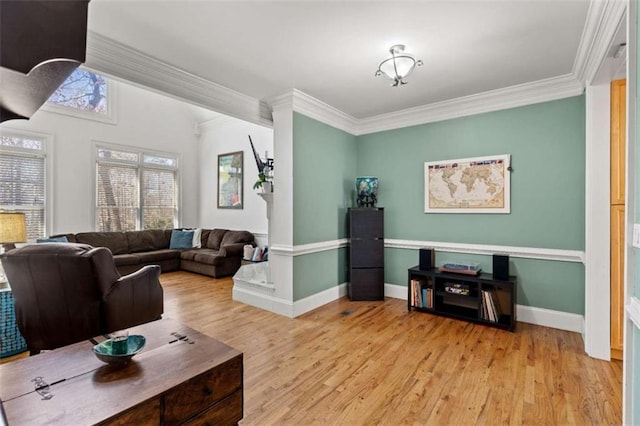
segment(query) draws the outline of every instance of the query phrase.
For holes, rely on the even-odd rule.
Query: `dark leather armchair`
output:
[[[37,353],[42,350],[53,349],[103,334],[159,319],[163,312],[163,291],[159,281],[160,267],[155,265],[146,266],[131,274],[121,277],[116,268],[111,252],[103,247],[94,248],[85,244],[44,243],[27,246],[9,251],[2,256],[2,262],[14,296],[17,323],[31,353]]]

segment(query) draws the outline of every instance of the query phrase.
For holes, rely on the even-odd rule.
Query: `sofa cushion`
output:
[[[194,248],[201,248],[202,246],[201,236],[202,234],[202,229],[200,228],[196,228],[198,229],[194,229],[192,244],[193,249]]]
[[[77,242],[75,234],[71,233],[67,233],[69,234],[60,234],[52,235],[48,238],[54,238],[61,237],[63,236],[67,238],[67,242],[74,243],[76,243]]]
[[[80,233],[76,234],[76,242],[81,243],[88,244],[94,247],[106,247],[111,251],[113,255],[116,255],[129,253],[129,249],[127,239],[124,232],[88,232],[86,233]]]
[[[169,247],[171,249],[183,249],[192,248],[193,246],[192,244],[193,240],[194,230],[187,231],[183,230],[173,230]]]
[[[139,259],[141,263],[145,263],[146,264],[150,263],[164,261],[162,260],[179,259],[180,257],[180,252],[176,250],[168,249],[162,249],[146,252],[140,252],[135,254]]]
[[[195,255],[193,261],[210,265],[219,265],[223,263],[227,259],[224,257],[219,255],[216,251],[204,249],[199,249]]]
[[[169,241],[165,236],[164,230],[150,230],[130,231],[125,232],[129,248],[130,253],[144,252],[164,249],[168,249],[169,245]]]
[[[122,254],[118,255],[114,255],[114,261],[116,266],[135,265],[139,264],[140,260],[137,255],[133,254]]]
[[[201,249],[194,249],[188,250],[190,249],[180,251],[180,258],[183,260],[188,260],[193,261],[195,260],[195,256],[199,253],[207,253],[211,255],[215,255],[215,256],[219,255],[219,251],[210,249],[206,249],[205,248]]]
[[[69,242],[68,238],[67,237],[63,235],[63,236],[44,238],[40,238],[36,239],[36,243],[65,243]]]
[[[224,236],[229,230],[223,229],[214,229],[210,231],[209,236],[206,247],[215,250],[219,250],[221,245],[222,240]]]
[[[201,238],[201,246],[202,248],[206,248],[207,246],[207,244],[211,231],[210,229],[202,229]]]
[[[253,234],[247,231],[229,231],[225,233],[220,245],[223,246],[228,244],[243,243],[251,243],[255,240]]]

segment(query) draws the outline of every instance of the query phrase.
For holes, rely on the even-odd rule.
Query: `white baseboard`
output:
[[[343,283],[335,287],[333,287],[300,300],[293,303],[293,316],[296,317],[338,299],[347,295],[347,283]]]
[[[248,304],[281,315],[293,318],[301,315],[347,295],[347,283],[341,284],[292,303],[292,302],[245,288],[233,287],[233,300]],[[584,316],[581,315],[522,305],[516,305],[516,320],[522,322],[569,331],[580,333],[584,333]],[[403,300],[407,300],[407,287],[393,284],[385,283],[385,296]]]
[[[516,305],[516,321],[522,322],[569,331],[580,333],[584,333],[584,316],[582,315],[522,305]],[[408,296],[407,287],[393,284],[385,284],[385,296],[406,300]]]
[[[287,317],[293,317],[294,308],[293,303],[287,300],[278,298],[270,295],[244,288],[239,288],[235,285],[232,292],[233,300],[266,310]]]
[[[347,295],[347,284],[345,283],[328,289],[292,303],[292,302],[246,288],[233,287],[233,300],[253,306],[281,315],[294,318]]]
[[[384,288],[384,292],[385,296],[398,299],[407,300],[408,296],[408,291],[407,286],[402,286],[393,284],[389,284],[385,283]]]
[[[516,305],[516,317],[517,321],[522,322],[569,331],[576,332],[582,334],[584,333],[584,315],[570,313],[523,305]]]

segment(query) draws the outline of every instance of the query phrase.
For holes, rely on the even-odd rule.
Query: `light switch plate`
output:
[[[640,224],[635,224],[634,223],[633,228],[632,245],[637,248],[640,248]]]

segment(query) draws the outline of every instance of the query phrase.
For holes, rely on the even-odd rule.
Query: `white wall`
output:
[[[89,231],[95,230],[93,218],[94,200],[93,176],[95,172],[93,142],[99,142],[136,147],[179,154],[181,207],[181,226],[198,226],[199,183],[198,178],[198,138],[195,132],[196,120],[186,103],[133,86],[114,81],[113,86],[116,96],[116,125],[40,110],[29,120],[11,120],[3,123],[1,128],[29,131],[52,135],[52,145],[47,148],[52,160],[47,165],[52,168],[50,191],[48,202],[52,214],[48,234]]]
[[[256,235],[257,242],[261,246],[265,244],[268,225],[266,214],[266,202],[256,194],[261,190],[254,190],[253,185],[257,179],[258,171],[248,138],[249,134],[261,158],[265,157],[265,151],[269,151],[269,156],[273,159],[273,133],[272,129],[225,116],[219,116],[201,125],[200,152],[200,226],[204,228],[217,228],[249,230]],[[219,154],[229,153],[243,150],[244,156],[243,209],[217,209],[217,159]]]

